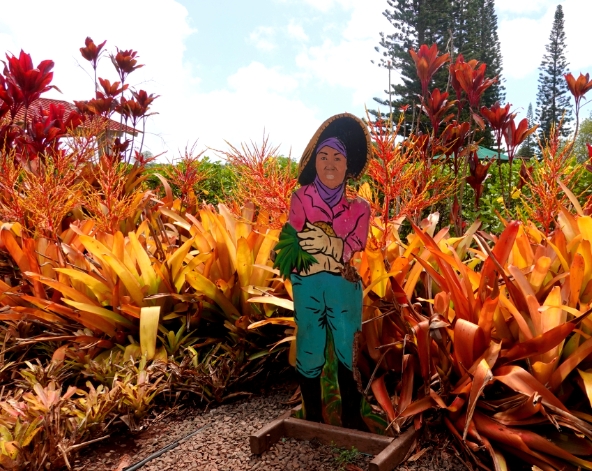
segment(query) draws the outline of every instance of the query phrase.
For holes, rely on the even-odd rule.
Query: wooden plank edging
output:
[[[289,437],[301,440],[309,440],[316,439],[326,445],[330,445],[350,449],[353,445],[359,452],[376,455],[369,465],[369,471],[391,471],[403,461],[413,443],[417,433],[412,426],[395,438],[330,425],[321,423],[317,423],[291,417],[290,410],[277,419],[271,422],[250,437],[250,446],[252,454],[262,454],[283,437]]]
[[[397,437],[387,446],[370,462],[368,470],[371,471],[391,471],[403,461],[414,442],[416,432],[413,425],[403,432]]]

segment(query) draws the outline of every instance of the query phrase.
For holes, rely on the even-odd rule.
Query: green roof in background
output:
[[[480,160],[489,160],[493,158],[493,160],[497,160],[497,151],[486,147],[478,146],[477,155]],[[509,161],[508,155],[502,151],[500,157],[502,162],[506,162]],[[434,157],[439,158],[442,156],[440,155]],[[520,159],[515,157],[516,161]]]
[[[498,155],[496,150],[490,149],[485,147],[479,146],[478,150],[477,151],[477,155],[480,160],[488,160],[492,158],[493,157],[496,161],[497,159],[497,155]],[[503,152],[500,154],[501,161],[508,161],[509,159],[507,154]]]

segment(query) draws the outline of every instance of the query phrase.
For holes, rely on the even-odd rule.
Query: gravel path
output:
[[[291,408],[287,404],[290,394],[285,388],[263,396],[247,398],[209,410],[186,409],[153,423],[148,429],[134,436],[121,434],[110,438],[82,452],[73,465],[74,471],[118,471],[137,462],[174,441],[202,427],[208,427],[174,448],[141,467],[141,471],[171,471],[175,470],[226,471],[257,470],[264,471],[304,470],[309,471],[337,470],[352,471],[366,470],[372,456],[351,453],[322,445],[313,441],[299,441],[292,439],[283,439],[260,456],[252,455],[249,446],[249,435]],[[430,430],[431,439],[425,440],[414,450],[411,459],[400,466],[398,470],[437,471],[467,469],[458,457],[446,433]]]

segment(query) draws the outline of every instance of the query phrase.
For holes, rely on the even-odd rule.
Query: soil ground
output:
[[[145,431],[135,434],[121,430],[102,442],[83,450],[73,463],[73,469],[77,471],[119,471],[140,461],[164,447],[205,426],[205,428],[173,449],[150,461],[138,469],[142,471],[172,471],[176,470],[225,471],[257,470],[262,471],[294,471],[298,470],[315,471],[355,471],[366,470],[372,456],[326,446],[314,441],[300,441],[284,438],[261,456],[252,455],[249,446],[249,435],[291,408],[289,400],[296,388],[294,383],[274,387],[266,393],[250,396],[207,410],[185,406],[174,408],[149,421]],[[440,424],[431,424],[411,451],[409,459],[396,469],[403,471],[439,471],[472,469],[461,454],[449,433]]]

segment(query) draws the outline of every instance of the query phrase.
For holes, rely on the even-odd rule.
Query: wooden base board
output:
[[[359,452],[376,455],[369,465],[369,471],[391,471],[402,462],[413,443],[415,436],[415,430],[411,427],[395,438],[298,419],[291,416],[290,411],[271,422],[250,437],[250,445],[252,454],[262,454],[283,437],[289,437],[304,440],[316,439],[326,445],[332,445],[342,448],[350,448],[354,446]]]

